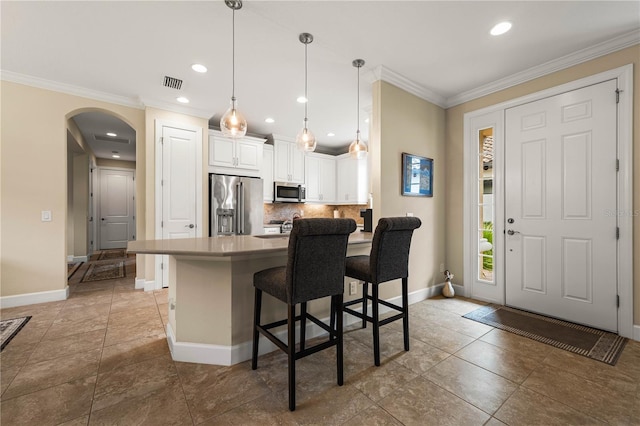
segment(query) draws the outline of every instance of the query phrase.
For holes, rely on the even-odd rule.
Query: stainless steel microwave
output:
[[[299,185],[288,183],[278,182],[274,182],[274,202],[283,202],[300,203],[304,203],[306,198],[306,189],[304,185]]]

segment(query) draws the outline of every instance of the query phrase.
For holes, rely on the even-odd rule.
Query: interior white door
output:
[[[100,249],[125,248],[128,240],[133,240],[135,232],[134,219],[134,199],[133,188],[134,170],[100,169],[100,203],[99,207],[100,215]]]
[[[197,207],[197,168],[196,131],[163,126],[162,134],[162,239],[191,238],[196,237],[197,217],[196,213]],[[163,264],[162,285],[166,287],[168,283],[168,259],[166,255]]]
[[[506,304],[516,307],[611,331],[617,331],[617,239],[616,196],[617,191],[616,130],[616,79],[509,109],[506,113],[505,174],[505,242]]]

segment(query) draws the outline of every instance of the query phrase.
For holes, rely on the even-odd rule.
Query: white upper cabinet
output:
[[[348,154],[344,154],[337,157],[337,187],[336,204],[367,204],[369,188],[368,175],[367,158],[359,159],[355,159]]]
[[[272,145],[264,145],[263,150],[263,156],[262,171],[261,176],[263,180],[264,190],[264,202],[273,202],[273,196],[274,186],[273,188],[274,176],[273,170],[274,162],[274,149]]]
[[[260,177],[263,159],[263,147],[265,139],[250,137],[245,137],[235,140],[225,137],[218,131],[209,130],[209,172],[214,173],[241,174],[239,175]]]
[[[336,203],[336,162],[335,157],[328,155],[312,153],[308,153],[305,157],[306,191],[306,202]]]
[[[294,141],[274,135],[274,181],[281,182],[305,184],[305,152],[298,149]]]

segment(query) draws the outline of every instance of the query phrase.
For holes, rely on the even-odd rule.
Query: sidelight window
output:
[[[478,131],[478,199],[477,210],[478,226],[477,230],[478,244],[478,280],[493,283],[494,281],[494,258],[493,251],[495,206],[494,187],[494,150],[493,145],[494,139],[493,128],[487,128]]]

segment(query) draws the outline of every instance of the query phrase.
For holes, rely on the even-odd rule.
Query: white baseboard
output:
[[[145,282],[146,282],[144,278],[140,278],[136,277],[134,281],[134,288],[137,289],[145,289]]]
[[[143,279],[140,280],[143,281],[143,285],[144,286],[140,287],[144,289],[144,291],[152,291],[157,289],[156,286],[155,280],[151,280],[147,281]],[[136,289],[138,284],[136,281]]]
[[[0,297],[0,308],[8,308],[20,306],[66,300],[69,296],[69,287],[65,285],[65,288],[60,290],[56,290],[33,293],[22,294],[18,295]]]
[[[229,366],[249,360],[252,355],[252,341],[247,341],[236,345],[230,346],[183,342],[176,341],[175,335],[170,324],[167,324],[166,330],[168,343],[172,356],[175,361]],[[409,304],[414,304],[440,293],[443,284],[441,285],[419,290],[409,294]],[[326,335],[325,331],[312,322],[307,321],[306,338],[310,339]],[[265,337],[261,335],[259,345],[259,355],[267,354],[277,349],[275,345]],[[344,327],[360,322],[361,319],[345,313],[344,322]],[[273,334],[282,340],[286,342],[286,330],[282,330]],[[396,304],[401,304],[401,295],[386,301]],[[391,309],[382,305],[379,310],[381,314]],[[328,324],[329,317],[320,319]],[[299,337],[299,327],[296,327],[296,336]],[[361,313],[361,307],[353,309]]]
[[[634,325],[633,328],[634,332],[633,333],[633,340],[638,341],[640,341],[640,325]]]
[[[68,255],[67,258],[67,263],[71,263],[88,262],[89,256],[78,256]]]

